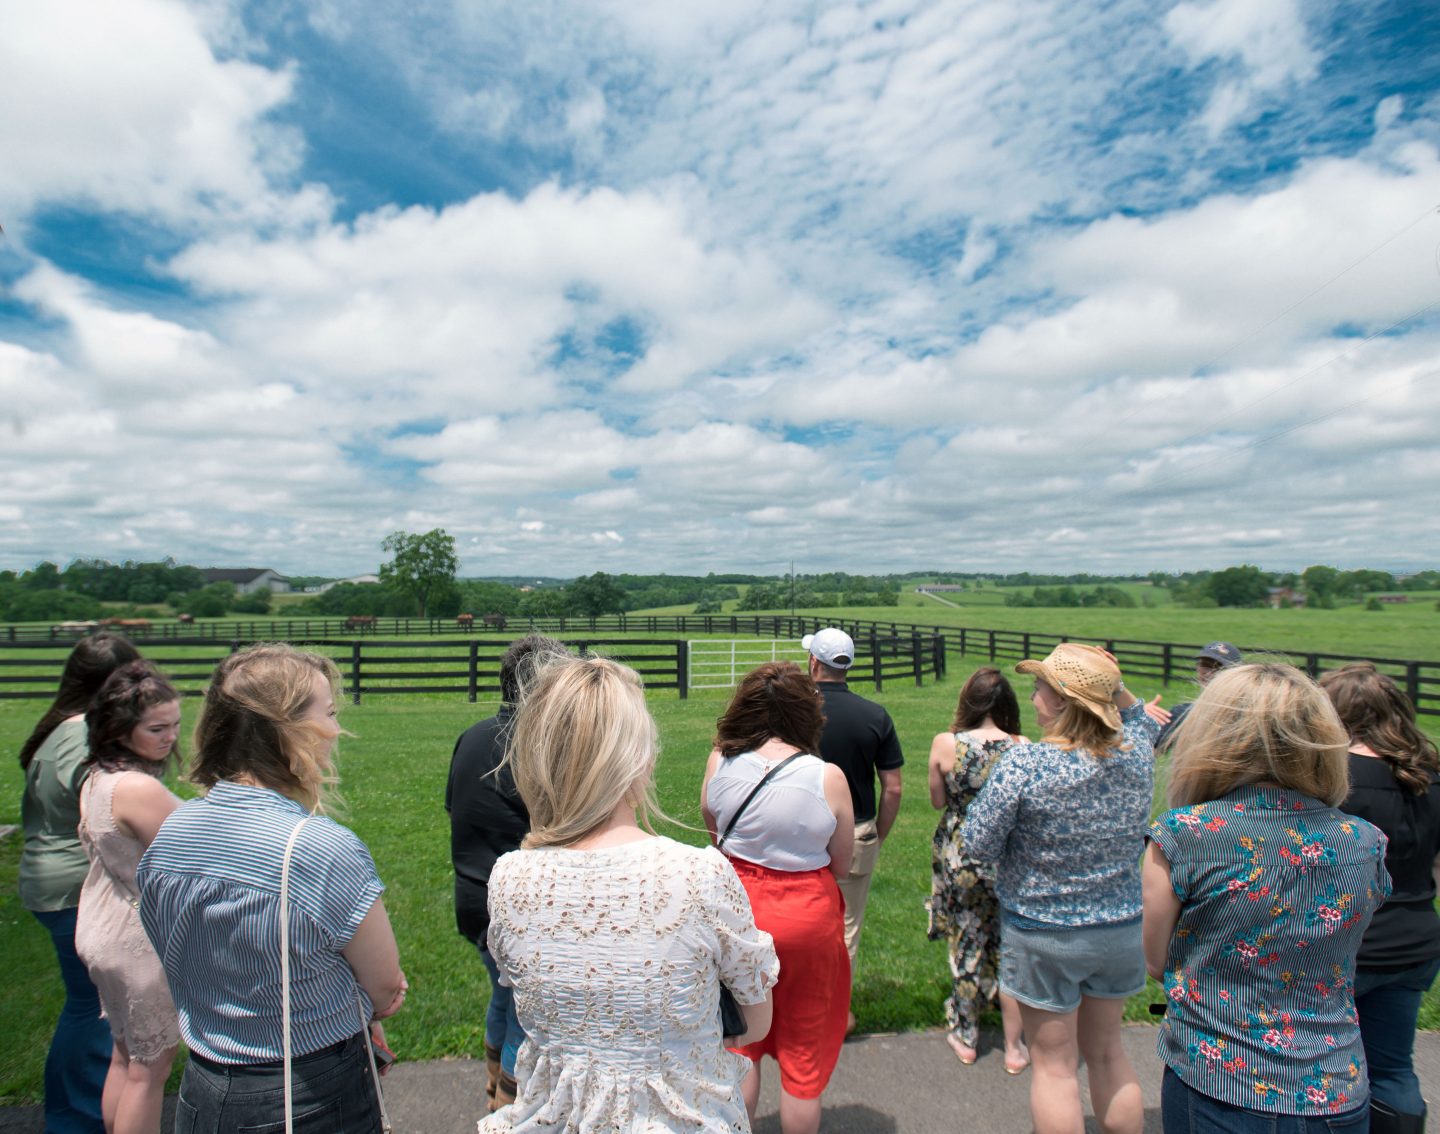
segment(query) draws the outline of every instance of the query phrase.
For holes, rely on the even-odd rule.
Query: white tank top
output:
[[[797,872],[819,869],[829,865],[828,844],[837,824],[824,795],[824,762],[809,754],[800,756],[771,777],[746,808],[726,840],[723,853],[780,871]],[[707,803],[717,822],[717,837],[724,832],[731,818],[760,779],[779,760],[768,762],[752,751],[723,759],[707,787]]]

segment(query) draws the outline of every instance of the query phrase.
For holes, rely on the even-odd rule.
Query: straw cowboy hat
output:
[[[1111,729],[1119,731],[1122,726],[1120,714],[1112,699],[1121,684],[1121,672],[1113,659],[1098,647],[1077,643],[1061,643],[1043,660],[1026,659],[1016,665],[1016,673],[1038,676],[1064,697],[1076,703],[1102,720]]]

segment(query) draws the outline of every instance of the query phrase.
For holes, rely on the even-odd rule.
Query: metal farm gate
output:
[[[759,640],[755,639],[702,639],[688,641],[689,661],[689,689],[732,689],[740,678],[760,664],[776,660],[791,660],[805,668],[807,655],[798,639]]]

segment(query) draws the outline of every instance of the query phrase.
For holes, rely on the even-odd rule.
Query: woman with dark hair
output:
[[[1368,823],[1337,810],[1347,791],[1346,733],[1317,683],[1287,664],[1250,664],[1227,667],[1206,684],[1175,738],[1166,811],[1152,824],[1143,866],[1145,959],[1149,973],[1163,984],[1169,1003],[1158,1044],[1166,1068],[1161,1093],[1164,1134],[1358,1132],[1369,1128],[1365,1061],[1353,999],[1354,960],[1367,924],[1389,890],[1382,834]]]
[[[714,749],[708,761],[700,800],[706,825],[732,863],[750,899],[757,925],[772,935],[781,966],[770,1032],[763,1040],[738,1049],[752,1062],[742,1088],[752,1121],[760,1088],[760,1058],[768,1053],[779,1062],[781,1081],[780,1121],[783,1134],[811,1134],[819,1128],[822,1096],[838,1058],[847,1026],[850,970],[844,938],[843,905],[836,879],[847,875],[853,848],[853,812],[844,773],[817,757],[824,718],[819,692],[808,675],[789,661],[765,663],[744,677],[718,723]]]
[[[338,671],[330,659],[282,645],[264,645],[235,653],[220,663],[211,679],[197,728],[191,781],[207,789],[202,797],[180,804],[156,835],[137,868],[141,921],[164,966],[189,1054],[176,1111],[176,1134],[232,1134],[240,1130],[284,1130],[293,1110],[296,1129],[381,1134],[381,1105],[366,1033],[384,1045],[377,1021],[400,1010],[407,989],[371,853],[353,833],[323,815],[334,773]]]
[[[115,1042],[102,1100],[108,1134],[159,1134],[164,1087],[179,1043],[178,1021],[163,969],[139,919],[135,871],[142,854],[179,801],[160,780],[174,753],[181,717],[178,691],[146,661],[132,661],[108,678],[87,714],[90,774],[82,787],[80,837],[92,862],[80,898],[75,946],[96,985]]]
[[[1080,1131],[1083,1119],[1078,1069],[1083,1056],[1095,1118],[1106,1134],[1141,1134],[1143,1103],[1137,1074],[1122,1042],[1121,1027],[1126,998],[1144,989],[1139,861],[1151,805],[1153,782],[1153,737],[1159,729],[1125,686],[1112,654],[1090,645],[1063,642],[1043,660],[1021,660],[1015,670],[1036,678],[1032,699],[1043,738],[1014,746],[1000,759],[968,811],[961,835],[972,859],[997,862],[997,892],[1002,912],[1000,985],[1019,1002],[1025,1037],[1032,1060],[1031,1111],[1036,1134]]]
[[[1427,1108],[1413,1066],[1414,1035],[1420,1002],[1440,971],[1440,917],[1435,910],[1436,876],[1440,869],[1440,757],[1435,744],[1418,729],[1413,705],[1392,679],[1368,663],[1352,663],[1319,679],[1348,735],[1349,792],[1339,810],[1368,820],[1388,836],[1385,863],[1393,884],[1392,894],[1374,915],[1359,947],[1354,992],[1371,1088],[1371,1129],[1377,1134],[1418,1134],[1423,1130]]]
[[[19,760],[27,780],[21,809],[25,843],[19,866],[20,900],[51,934],[67,996],[47,1054],[44,1077],[46,1130],[66,1134],[100,1134],[104,1130],[101,1101],[112,1049],[110,1030],[101,1017],[99,995],[75,949],[77,907],[89,864],[78,836],[80,788],[88,772],[85,713],[95,695],[114,669],[141,656],[128,640],[100,632],[78,641],[67,660],[56,698],[22,747]]]
[[[935,736],[927,769],[931,806],[943,812],[933,840],[931,897],[927,900],[930,939],[948,941],[953,987],[945,1006],[947,1041],[962,1065],[976,1063],[980,1011],[998,997],[1003,1023],[1006,1073],[1018,1075],[1029,1065],[1029,1053],[1024,1043],[1018,1003],[999,988],[1000,914],[993,866],[968,857],[960,832],[969,806],[983,786],[996,759],[1022,739],[1018,701],[1010,684],[996,667],[977,668],[961,689],[950,731]]]

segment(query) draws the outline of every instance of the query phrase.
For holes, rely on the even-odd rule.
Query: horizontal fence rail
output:
[[[530,629],[561,636],[612,634],[748,635],[794,640],[827,626],[837,626],[853,636],[860,656],[851,674],[882,687],[884,681],[930,674],[943,678],[948,654],[1005,662],[1043,655],[1064,641],[1101,645],[1115,654],[1126,673],[1167,685],[1193,678],[1193,661],[1202,645],[1042,632],[786,615],[616,615],[476,620],[376,618],[357,626],[354,619],[217,620],[190,625],[158,620],[144,625],[107,627],[138,641],[216,642],[363,640],[424,635],[433,640],[456,639],[504,644]],[[1440,716],[1440,662],[1311,651],[1289,651],[1241,644],[1242,652],[1286,659],[1314,676],[1354,661],[1368,662],[1397,682],[1421,714]],[[66,648],[93,627],[0,626],[0,647],[33,643]],[[676,664],[678,687],[689,688],[688,662]],[[5,678],[0,675],[0,698],[7,697]]]
[[[299,639],[292,643],[332,658],[341,672],[344,694],[358,705],[365,696],[402,693],[464,694],[473,703],[482,695],[500,695],[499,669],[509,641],[313,639]],[[684,640],[589,638],[564,640],[566,645],[582,655],[599,652],[638,671],[648,689],[675,689],[683,699],[688,695],[688,646]],[[5,644],[0,659],[0,699],[52,699],[70,647],[40,642]],[[168,640],[169,647],[197,647],[184,654],[147,649],[147,658],[160,668],[184,695],[201,696],[216,665],[227,655],[252,643],[235,638],[222,645],[209,638]]]

